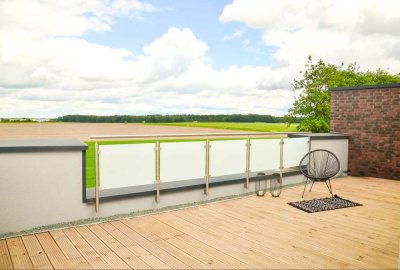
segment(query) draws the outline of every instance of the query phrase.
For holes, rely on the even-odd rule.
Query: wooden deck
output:
[[[318,213],[308,214],[288,205],[287,202],[301,200],[302,186],[285,190],[279,198],[251,196],[158,214],[53,231],[0,240],[0,269],[14,268],[19,269],[39,268],[44,269],[131,269],[226,269],[230,268],[241,269],[261,268],[336,269],[343,268],[358,269],[393,269],[398,267],[400,235],[400,182],[373,178],[357,178],[348,177],[333,182],[333,188],[336,193],[345,198],[363,204],[363,206]],[[323,184],[316,184],[312,192],[306,194],[306,199],[328,196],[326,188]]]

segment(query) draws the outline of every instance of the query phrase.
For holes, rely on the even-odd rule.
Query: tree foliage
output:
[[[289,109],[286,118],[289,124],[295,122],[299,117],[303,119],[297,127],[298,131],[325,132],[329,132],[330,128],[330,93],[329,88],[345,86],[367,85],[393,83],[400,83],[400,74],[393,75],[381,69],[374,71],[368,71],[364,72],[360,71],[360,67],[355,63],[351,64],[346,67],[343,63],[338,66],[326,63],[322,60],[314,62],[310,55],[304,71],[299,72],[303,75],[299,80],[295,79],[291,86],[296,95],[293,107]]]
[[[3,123],[25,123],[38,122],[34,120],[29,118],[0,118],[0,122]]]

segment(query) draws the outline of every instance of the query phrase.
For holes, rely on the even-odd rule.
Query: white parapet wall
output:
[[[79,220],[92,219],[147,210],[155,210],[173,206],[202,202],[228,196],[245,194],[255,191],[255,181],[250,181],[250,185],[247,189],[244,185],[246,181],[244,174],[234,178],[222,181],[211,178],[209,195],[204,194],[204,183],[200,181],[188,181],[182,186],[178,184],[173,188],[167,188],[175,185],[175,182],[167,182],[161,185],[160,202],[156,203],[154,189],[143,192],[126,193],[121,196],[104,198],[100,197],[100,203],[99,212],[96,212],[89,195],[91,190],[85,188],[86,153],[87,145],[78,140],[71,139],[69,140],[8,140],[0,141],[0,234],[14,233],[43,226],[72,222]],[[325,135],[325,138],[311,138],[311,149],[322,148],[329,149],[339,157],[343,171],[347,171],[347,137],[339,137]],[[283,174],[283,186],[301,184],[305,179],[297,171],[289,170]],[[135,191],[135,187],[131,187],[127,190]],[[255,178],[256,172],[252,172],[252,177]]]
[[[88,146],[78,140],[9,140],[0,142],[0,233],[14,232],[29,229],[35,227],[88,217],[89,212],[82,211],[82,198],[83,152]]]
[[[347,134],[333,133],[315,133],[313,134],[289,134],[289,138],[309,137],[311,141],[311,150],[321,149],[325,149],[330,151],[334,153],[338,157],[340,164],[340,173],[348,173],[348,141],[349,137]]]

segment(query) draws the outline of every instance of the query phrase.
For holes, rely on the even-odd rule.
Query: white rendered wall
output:
[[[343,171],[348,171],[348,139],[338,139],[334,140],[312,140],[311,143],[311,150],[322,149],[326,149],[332,152],[338,157],[340,164],[340,169],[339,174],[340,176]]]
[[[85,206],[82,202],[82,151],[68,151],[66,152],[0,153],[0,233],[13,232],[40,226],[75,220],[89,217],[92,211],[85,211]]]

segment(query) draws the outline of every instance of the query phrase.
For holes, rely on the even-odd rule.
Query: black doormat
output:
[[[356,203],[342,198],[336,195],[333,196],[335,197],[330,197],[318,199],[309,200],[305,201],[293,202],[287,203],[290,205],[304,211],[308,213],[311,213],[323,211],[327,211],[337,209],[357,206],[361,206],[363,204]]]

